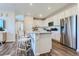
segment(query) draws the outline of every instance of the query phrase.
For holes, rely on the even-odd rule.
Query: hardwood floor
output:
[[[19,53],[21,52],[20,50],[18,54],[17,51],[17,44],[15,42],[11,43],[13,42],[9,43],[6,43],[1,46],[0,47],[0,56],[26,56],[26,54],[23,53],[25,52]],[[27,53],[27,56],[33,56],[33,51],[30,49]]]
[[[50,53],[48,52],[49,53],[40,54],[40,56],[78,56],[79,54],[77,54],[74,50],[62,45],[59,43],[53,40],[52,43],[52,49]],[[17,55],[16,51],[18,50],[16,50],[17,48],[15,41],[14,43],[6,43],[1,46],[0,47],[0,56],[22,56],[21,54],[19,55]],[[32,56],[34,55],[32,54],[29,55],[29,52],[30,53],[34,53],[33,52],[31,49],[30,52],[29,51],[27,57],[28,56]]]
[[[16,43],[6,43],[1,46],[0,47],[0,56],[13,56],[11,55],[16,56]]]
[[[75,53],[77,52],[72,49],[62,45],[62,44],[59,43],[54,40],[52,40],[52,51],[49,53],[45,53],[40,55],[43,56],[79,56],[79,54],[77,53]]]

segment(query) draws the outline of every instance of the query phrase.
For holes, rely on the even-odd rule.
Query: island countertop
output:
[[[41,34],[51,34],[51,32],[44,32],[40,31],[42,32],[37,31],[34,31],[30,33]]]

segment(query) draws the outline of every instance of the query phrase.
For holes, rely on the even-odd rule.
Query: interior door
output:
[[[24,26],[22,21],[17,21],[16,24],[16,32],[17,36],[25,35],[24,34]]]

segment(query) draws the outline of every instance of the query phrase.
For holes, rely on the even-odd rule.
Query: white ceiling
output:
[[[0,2],[0,10],[2,10],[7,11],[5,10],[10,11],[15,11],[16,14],[31,15],[29,16],[38,17],[40,18],[40,13],[42,15],[41,18],[43,18],[51,14],[52,13],[53,13],[58,10],[69,5],[73,5],[70,3],[33,3],[31,6],[30,3],[3,3],[1,4]],[[49,7],[52,9],[48,10],[48,8]]]

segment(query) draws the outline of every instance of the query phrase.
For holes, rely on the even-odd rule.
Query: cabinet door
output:
[[[39,55],[40,53],[40,35],[37,34],[36,36],[35,45],[35,51],[36,55]]]
[[[52,43],[51,38],[51,34],[45,34],[47,33],[43,34],[40,34],[39,43],[40,54],[48,52],[50,52],[51,47],[52,49],[52,45],[51,41]]]

